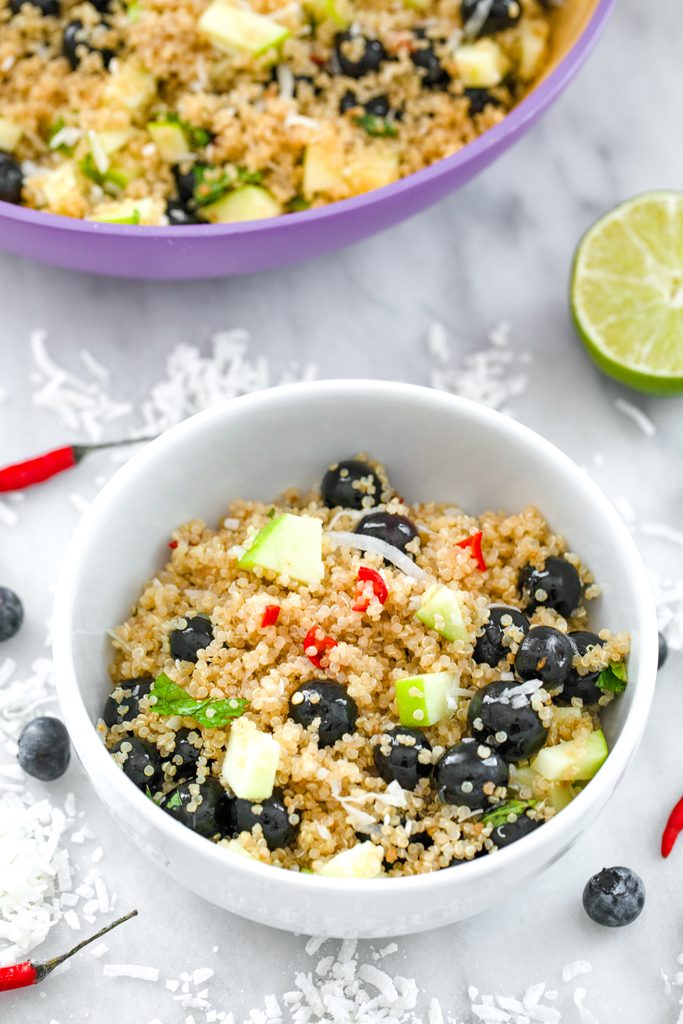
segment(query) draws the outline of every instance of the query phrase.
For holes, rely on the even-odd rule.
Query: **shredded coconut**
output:
[[[468,353],[462,357],[458,367],[450,365],[448,341],[444,327],[439,323],[431,325],[427,339],[428,348],[436,363],[431,370],[429,380],[431,386],[481,403],[491,408],[509,413],[509,402],[524,392],[528,383],[528,376],[518,368],[530,362],[530,354],[510,348],[510,324],[500,323],[489,335],[489,347]]]
[[[622,398],[617,398],[614,403],[617,410],[633,421],[636,425],[646,436],[651,437],[656,435],[657,429],[652,419],[633,403]]]
[[[566,984],[572,981],[575,977],[592,972],[592,967],[591,963],[585,960],[578,960],[572,963],[566,964],[562,969],[562,981]]]

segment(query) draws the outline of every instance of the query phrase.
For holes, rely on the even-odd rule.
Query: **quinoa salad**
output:
[[[386,185],[456,152],[501,120],[541,76],[547,63],[552,31],[552,0],[110,0],[0,0],[0,199],[51,213],[112,223],[152,225],[247,221],[317,207]]]
[[[115,762],[148,797],[184,825],[240,855],[287,869],[336,877],[378,877],[427,873],[492,854],[539,828],[568,804],[599,770],[609,753],[600,722],[601,710],[627,685],[628,634],[589,630],[587,604],[600,593],[589,571],[532,506],[517,513],[487,512],[477,517],[452,505],[406,503],[392,488],[383,466],[361,455],[331,465],[314,493],[288,492],[274,504],[236,500],[217,530],[196,519],[173,532],[168,563],[144,589],[126,622],[113,631],[112,689],[98,727]]]

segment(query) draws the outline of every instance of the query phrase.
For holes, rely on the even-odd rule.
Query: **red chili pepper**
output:
[[[35,963],[28,961],[0,969],[0,992],[9,991],[34,985],[42,981],[58,966],[88,945],[97,940],[121,924],[136,916],[139,912],[135,910],[116,920],[103,928],[94,935],[84,940],[63,955],[41,963]]]
[[[264,628],[277,624],[281,609],[279,605],[275,604],[272,604],[265,607],[261,623],[261,627]]]
[[[169,542],[168,543],[168,547],[173,550],[177,549],[178,545],[178,541],[174,539]]]
[[[373,594],[383,606],[388,597],[388,589],[386,584],[380,573],[369,567],[361,566],[357,574],[358,584],[356,590],[356,602],[353,606],[353,610],[361,612],[366,611],[370,604],[371,600],[367,593],[367,588],[363,586],[363,583],[371,582]]]
[[[70,445],[59,448],[41,455],[0,469],[0,493],[20,490],[45,481],[58,474],[78,464],[85,455],[96,450],[143,442],[151,438],[135,438],[99,444]]]
[[[663,858],[667,858],[671,852],[678,836],[683,830],[683,796],[673,808],[671,812],[663,833],[661,843],[661,853]]]
[[[318,627],[314,627],[308,631],[304,640],[304,651],[311,662],[316,668],[323,668],[323,658],[326,652],[337,646],[337,641],[330,636],[323,636],[320,640],[315,636],[318,631]],[[308,650],[315,648],[315,654],[311,655]]]
[[[483,572],[487,570],[487,566],[482,553],[482,543],[483,533],[480,531],[472,535],[457,543],[457,546],[461,548],[470,548],[471,557],[476,561],[479,569]]]

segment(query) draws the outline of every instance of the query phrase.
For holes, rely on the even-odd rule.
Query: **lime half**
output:
[[[582,239],[576,252],[571,287],[571,305],[576,326],[591,356],[603,370],[627,386],[653,394],[683,394],[683,192],[659,191],[639,195],[619,206],[594,224]]]

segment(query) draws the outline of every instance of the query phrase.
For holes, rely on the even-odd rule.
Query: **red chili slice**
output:
[[[171,549],[176,549],[178,546],[178,541],[176,540],[172,540],[168,543],[168,547]]]
[[[388,589],[386,584],[380,573],[369,567],[361,566],[358,571],[357,577],[358,583],[356,590],[356,602],[353,606],[353,610],[360,612],[366,611],[370,604],[370,598],[367,593],[367,588],[362,585],[367,582],[371,583],[373,594],[383,606],[388,597]]]
[[[667,858],[671,852],[679,834],[683,831],[683,798],[681,798],[672,810],[664,830],[661,843],[661,851],[662,857]]]
[[[483,533],[480,531],[472,535],[457,543],[457,546],[463,548],[469,548],[471,556],[476,562],[479,569],[483,572],[487,570],[487,566],[482,553],[482,543]]]
[[[331,637],[325,636],[319,639],[316,635],[318,632],[318,627],[314,627],[308,631],[304,640],[304,652],[311,662],[317,668],[324,668],[323,661],[326,652],[337,646],[337,641]],[[308,653],[313,647],[315,650],[315,654]],[[326,658],[326,664],[329,663]]]
[[[272,604],[265,607],[261,623],[261,627],[264,628],[277,624],[281,609],[279,605],[275,604]]]

